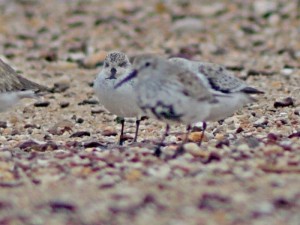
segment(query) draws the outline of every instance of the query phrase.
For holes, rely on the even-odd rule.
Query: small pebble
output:
[[[51,104],[50,103],[49,101],[39,101],[33,104],[35,105],[33,106],[38,107],[47,107]]]
[[[3,121],[0,121],[0,128],[7,128],[7,122]]]
[[[61,102],[60,105],[61,108],[65,108],[69,106],[71,104],[68,102]]]
[[[60,93],[64,92],[71,87],[70,86],[68,83],[64,82],[59,82],[61,83],[54,83],[54,85],[52,89],[50,91],[53,93]]]
[[[184,145],[184,149],[187,150],[185,151],[196,157],[200,157],[204,158],[208,156],[209,154],[208,152],[203,150],[195,143],[187,143]]]
[[[70,138],[79,137],[87,136],[91,136],[90,132],[86,131],[80,131],[73,133],[70,137]]]
[[[84,122],[84,119],[80,118],[79,117],[76,121],[76,123],[79,123],[80,124]]]
[[[94,105],[99,103],[97,100],[93,99],[85,99],[87,100],[83,100],[83,101],[78,103],[78,105]]]
[[[276,108],[283,107],[294,106],[294,102],[292,98],[290,97],[288,97],[279,101],[275,101],[274,106]]]
[[[192,132],[191,134],[190,132],[188,139],[191,141],[195,142],[199,142],[201,140],[202,136],[202,132]],[[207,138],[205,134],[204,135],[202,141],[207,141]]]
[[[107,128],[103,130],[102,135],[105,136],[116,136],[118,134],[113,127],[107,127]]]
[[[83,63],[84,65],[85,66],[89,68],[95,67],[104,60],[107,54],[108,53],[104,51],[100,51],[100,52],[95,53],[89,56],[85,59]]]

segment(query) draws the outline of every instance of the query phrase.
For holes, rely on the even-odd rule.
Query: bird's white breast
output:
[[[94,89],[100,103],[111,113],[121,117],[137,117],[141,114],[139,109],[136,103],[136,99],[132,83],[126,83],[120,87],[114,90],[114,85],[122,79],[122,76],[118,79],[106,79],[104,75],[100,72],[97,77],[94,84]]]
[[[236,93],[231,93],[226,95],[226,96],[217,97],[218,103],[212,105],[212,109],[209,115],[206,120],[207,121],[216,121],[227,118],[227,117],[232,116],[235,112],[241,108],[246,104],[252,102],[252,101],[247,94],[239,92],[234,92]]]

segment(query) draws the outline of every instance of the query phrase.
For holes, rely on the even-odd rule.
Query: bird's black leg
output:
[[[139,127],[141,120],[142,119],[137,119],[136,121],[136,125],[135,136],[133,142],[137,142],[138,135]]]
[[[201,146],[204,136],[205,131],[207,127],[207,123],[205,122],[203,122],[202,131],[201,137],[199,142],[198,145],[199,146]]]
[[[162,147],[166,137],[168,136],[170,128],[169,123],[168,125],[167,123],[166,128],[161,141],[157,146],[155,149],[154,153],[153,154],[158,157],[160,157],[161,153],[161,147]]]
[[[148,117],[144,116],[140,117],[142,118],[136,120],[136,127],[135,136],[133,142],[137,142],[138,135],[140,123],[142,121],[148,119]]]
[[[125,119],[123,118],[120,119],[121,126],[121,130],[119,142],[119,145],[123,145],[124,141],[123,137],[124,129]]]
[[[186,129],[186,134],[184,139],[181,144],[177,149],[175,153],[172,157],[173,158],[175,158],[180,155],[184,153],[185,149],[184,151],[184,143],[185,145],[188,141],[188,138],[191,130],[191,126],[189,124]]]

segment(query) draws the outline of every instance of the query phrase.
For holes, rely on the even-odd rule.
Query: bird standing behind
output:
[[[124,141],[123,137],[125,118],[130,117],[136,117],[136,130],[134,140],[135,143],[137,141],[138,133],[142,113],[137,105],[135,100],[135,96],[133,86],[133,81],[127,83],[119,89],[115,90],[114,85],[121,80],[127,75],[131,72],[131,64],[126,54],[117,51],[113,51],[109,52],[104,61],[102,69],[97,76],[94,82],[94,90],[98,98],[100,103],[111,113],[117,115],[121,119],[120,121],[122,126],[120,135],[119,144],[122,145]]]
[[[216,121],[224,119],[230,116],[245,105],[252,102],[257,100],[251,94],[262,94],[265,93],[255,88],[251,87],[245,82],[237,77],[231,72],[221,65],[205,62],[186,60],[188,59],[174,57],[169,59],[170,62],[177,66],[187,69],[196,74],[203,82],[208,89],[213,93],[221,95],[216,97],[218,104],[212,105],[212,109],[209,115],[203,123],[203,135],[206,128],[206,121]]]
[[[49,89],[46,87],[31,81],[17,74],[15,70],[3,61],[0,58],[0,112],[5,111],[12,107],[19,102],[22,98],[35,98],[39,95],[36,94],[41,91],[46,91]]]
[[[215,108],[211,113],[208,119],[214,121],[218,120],[223,119],[231,115],[237,110],[242,107],[246,104],[256,100],[250,95],[255,94],[262,94],[265,93],[255,88],[251,87],[245,82],[235,76],[231,71],[227,70],[224,66],[216,64],[205,62],[196,61],[192,61],[182,58],[170,58],[169,61],[176,65],[184,68],[189,70],[198,75],[205,85],[210,89],[212,93],[218,93],[229,96],[229,98],[224,98],[223,96],[220,98],[216,97],[221,103],[214,106],[218,108]]]

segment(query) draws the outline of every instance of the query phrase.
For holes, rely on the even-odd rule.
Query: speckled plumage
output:
[[[211,91],[213,93],[219,93],[223,95],[221,97],[217,97],[219,104],[214,105],[208,120],[218,120],[223,119],[233,114],[237,110],[246,104],[255,100],[250,94],[259,94],[264,93],[254,88],[247,85],[247,83],[236,77],[234,75],[231,71],[227,70],[224,66],[216,64],[206,62],[192,61],[186,59],[180,58],[172,58],[168,60],[176,65],[189,70],[195,73]]]
[[[151,55],[143,55],[136,58],[134,62],[133,68],[136,72],[137,76],[137,82],[134,86],[139,107],[140,107],[147,116],[169,123],[182,123],[187,125],[199,121],[204,120],[209,114],[211,105],[215,103],[215,97],[205,86],[199,77],[191,71],[175,66],[163,58]],[[120,88],[125,84],[123,83]]]
[[[245,89],[245,93],[250,92],[253,94],[261,94],[262,92],[254,88],[248,86],[246,82],[236,77],[232,72],[228,70],[222,65],[206,62],[188,60],[183,58],[169,58],[170,61],[175,64],[191,70],[198,73],[203,74],[207,80],[205,83],[209,84],[212,89],[225,93],[232,93],[242,91],[242,93]]]
[[[233,73],[225,68],[224,66],[216,64],[205,62],[200,62],[192,61],[198,69],[198,73],[199,72],[205,75],[213,89],[225,93],[231,93],[239,91],[243,91],[244,88],[247,88],[247,84],[239,78],[235,77]]]
[[[104,61],[107,62],[114,63],[112,62],[119,63],[123,63],[123,62],[127,63],[128,66],[130,66],[130,63],[128,57],[124,54],[120,54],[122,53],[116,51],[114,52],[110,52],[106,57]]]

